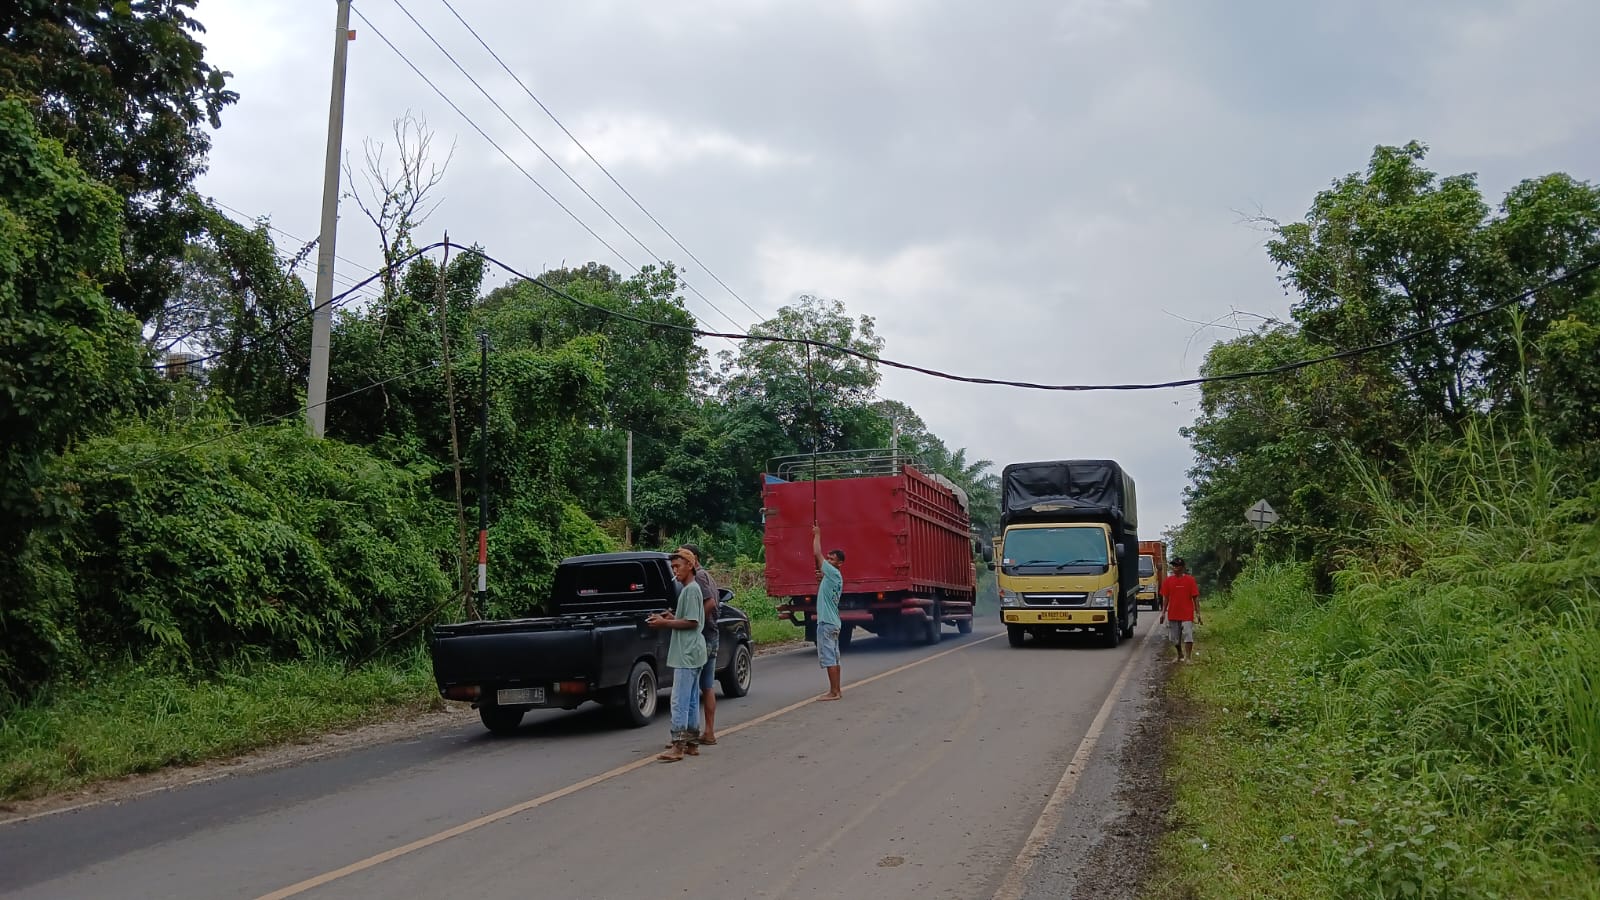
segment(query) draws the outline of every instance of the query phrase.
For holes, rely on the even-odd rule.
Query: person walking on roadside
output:
[[[694,577],[698,560],[689,552],[681,550],[670,555],[672,572],[679,587],[676,610],[650,615],[645,622],[652,628],[671,630],[667,662],[673,670],[671,705],[671,747],[657,757],[661,762],[676,762],[688,755],[698,755],[699,673],[706,660],[706,643],[701,631],[705,615],[701,590]]]
[[[839,700],[842,695],[839,656],[839,638],[841,626],[839,603],[842,592],[843,580],[840,569],[844,563],[845,555],[841,549],[830,550],[825,556],[821,548],[820,525],[813,524],[813,551],[819,567],[821,578],[817,594],[816,641],[819,664],[827,673],[829,689],[816,699],[823,701]]]
[[[1160,594],[1164,602],[1160,622],[1167,624],[1170,640],[1176,652],[1176,661],[1192,661],[1194,649],[1194,629],[1196,624],[1203,624],[1198,607],[1199,589],[1196,580],[1187,573],[1185,561],[1179,556],[1171,561],[1172,573],[1163,582],[1160,588]]]
[[[684,544],[679,549],[687,552],[697,560],[694,578],[702,593],[705,616],[702,632],[707,648],[707,658],[699,673],[700,703],[702,726],[700,730],[699,744],[705,746],[717,745],[714,722],[716,705],[715,674],[720,646],[720,633],[717,613],[719,605],[719,590],[707,567],[707,561],[696,544]]]

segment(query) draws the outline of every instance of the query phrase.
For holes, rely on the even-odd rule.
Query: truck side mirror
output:
[[[996,565],[992,558],[986,561],[987,568],[991,571],[996,571]]]
[[[980,546],[980,554],[983,561],[987,563],[992,563],[994,558],[992,545],[984,544]]]

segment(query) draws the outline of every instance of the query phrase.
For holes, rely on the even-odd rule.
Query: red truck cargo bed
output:
[[[971,600],[974,589],[969,516],[953,492],[908,464],[894,474],[804,481],[779,481],[768,476],[763,487],[767,593],[775,597],[815,596],[819,573],[812,553],[813,491],[824,551],[841,548],[845,553],[845,594],[942,591],[953,599]]]

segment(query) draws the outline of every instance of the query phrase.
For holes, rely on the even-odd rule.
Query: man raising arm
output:
[[[824,701],[838,700],[842,695],[839,659],[839,637],[841,625],[839,605],[843,584],[841,570],[845,557],[843,550],[833,549],[825,555],[821,549],[820,526],[813,524],[813,550],[821,575],[817,596],[816,637],[819,665],[827,672],[829,689],[817,699]]]

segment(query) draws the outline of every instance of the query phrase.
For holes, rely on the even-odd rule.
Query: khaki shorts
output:
[[[1170,642],[1174,644],[1194,642],[1194,623],[1190,621],[1176,621],[1170,620],[1166,623]]]

